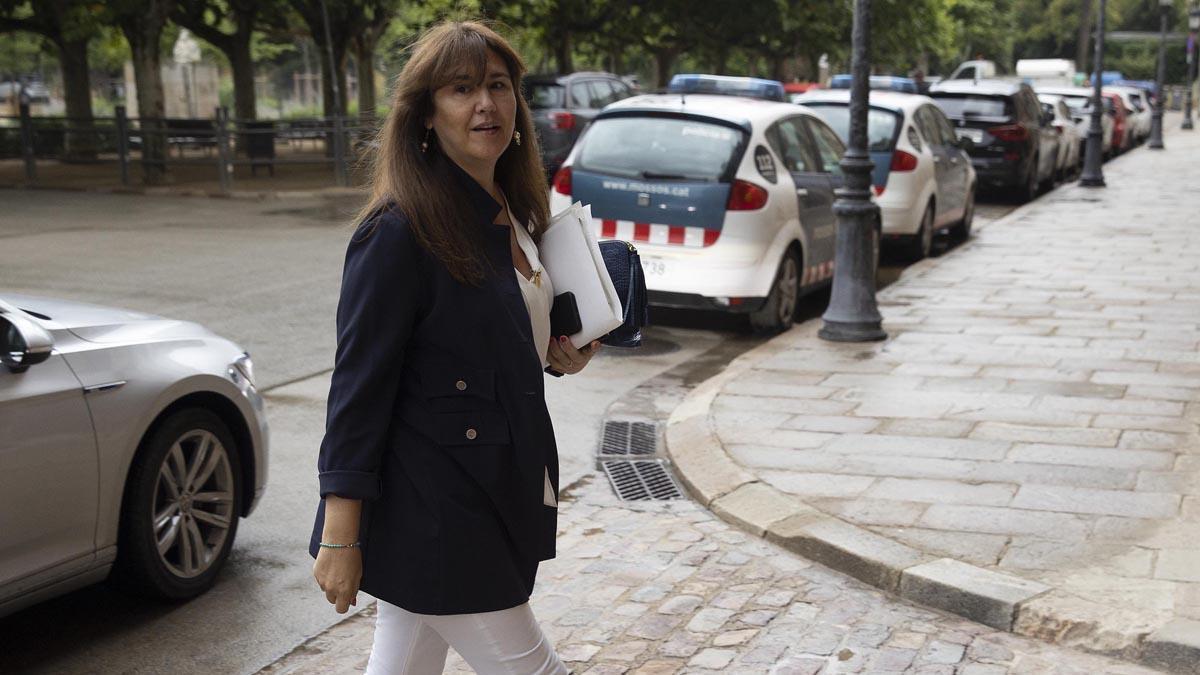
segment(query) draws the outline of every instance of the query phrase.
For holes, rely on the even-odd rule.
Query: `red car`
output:
[[[1106,100],[1105,105],[1105,112],[1113,115],[1111,155],[1121,154],[1132,147],[1132,136],[1129,117],[1130,113],[1125,107],[1121,97],[1114,93],[1104,93],[1103,96]]]

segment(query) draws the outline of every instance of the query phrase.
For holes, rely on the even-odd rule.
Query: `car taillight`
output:
[[[881,196],[885,192],[886,186],[876,184],[872,186],[875,196]]]
[[[916,170],[918,161],[916,156],[902,150],[897,150],[893,152],[890,170],[897,172],[904,172]]]
[[[576,117],[573,113],[567,112],[552,112],[549,116],[552,129],[568,131],[574,129],[576,125]]]
[[[740,180],[735,180],[731,187],[729,199],[727,205],[727,210],[737,211],[754,210],[761,208],[766,204],[768,197],[767,191],[761,187],[752,183]]]
[[[1018,142],[1028,140],[1028,131],[1023,125],[1004,125],[987,129],[988,133],[999,140],[1005,142]]]
[[[554,190],[562,195],[571,196],[572,192],[572,172],[570,166],[562,166],[555,174],[552,182]]]

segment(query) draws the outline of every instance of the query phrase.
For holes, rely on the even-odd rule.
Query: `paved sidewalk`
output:
[[[558,557],[542,565],[533,602],[535,614],[566,663],[577,674],[598,675],[691,673],[804,675],[844,673],[916,673],[924,675],[1000,675],[1006,673],[1093,675],[1139,675],[1154,672],[1137,666],[998,631],[964,619],[907,603],[728,526],[692,501],[626,503],[617,500],[601,475],[563,492],[559,522]],[[302,644],[259,675],[349,675],[363,672],[373,640],[373,606]],[[452,651],[446,673],[472,673]]]
[[[693,494],[727,519],[871,583],[1004,629],[1191,672],[1200,672],[1200,245],[1199,133],[1168,133],[1165,153],[1140,149],[1105,165],[1106,190],[1065,186],[991,225],[948,255],[915,265],[879,296],[888,341],[874,344],[834,344],[816,338],[819,321],[808,322],[743,356],[724,373],[696,389],[677,410],[667,431],[668,450]]]

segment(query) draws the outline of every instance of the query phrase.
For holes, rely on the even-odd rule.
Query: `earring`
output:
[[[519,131],[514,132],[514,140],[517,146],[521,146],[521,135]]]
[[[429,143],[428,142],[431,129],[427,128],[426,133],[423,140],[420,145],[421,151],[423,153],[427,152]]]

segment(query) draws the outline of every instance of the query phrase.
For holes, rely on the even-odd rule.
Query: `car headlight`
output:
[[[233,364],[234,368],[248,381],[251,386],[256,386],[253,363],[248,353],[243,353]]]

